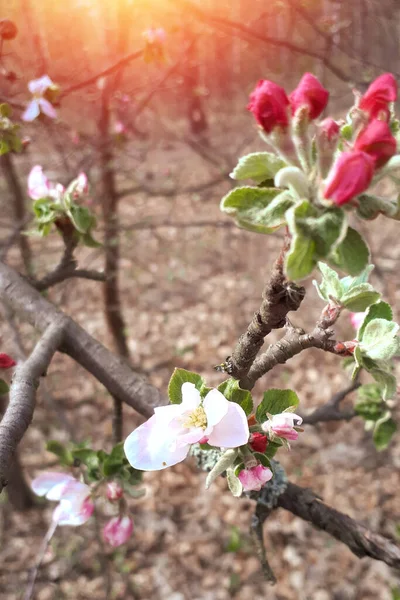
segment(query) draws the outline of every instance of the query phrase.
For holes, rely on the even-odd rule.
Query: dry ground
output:
[[[153,600],[253,600],[391,600],[391,588],[399,583],[398,575],[385,565],[368,559],[359,560],[344,546],[283,510],[274,514],[265,525],[265,537],[270,560],[279,582],[272,588],[265,584],[248,535],[253,502],[231,498],[223,479],[204,491],[204,476],[189,460],[164,472],[144,475],[145,497],[130,504],[136,530],[126,549],[105,553],[114,588],[110,598]],[[189,222],[201,219],[223,220],[217,205],[229,183],[205,192],[173,198],[149,197],[141,193],[121,203],[122,242],[121,287],[133,361],[148,371],[151,381],[165,390],[174,365],[201,372],[212,385],[222,379],[211,367],[225,359],[258,304],[262,288],[281,243],[281,236],[265,237],[230,228],[200,227],[166,227],[153,230],[129,230],[130,226],[146,218]],[[360,419],[348,423],[308,426],[290,453],[279,455],[292,481],[313,488],[325,501],[382,533],[395,536],[400,517],[399,490],[400,444],[398,436],[386,452],[377,453]],[[54,464],[53,457],[44,450],[46,439],[91,439],[95,448],[111,447],[110,399],[105,391],[66,357],[57,357],[50,369],[46,385],[50,396],[41,389],[34,421],[21,446],[21,456],[29,478]],[[35,596],[39,600],[80,600],[105,598],[105,570],[93,520],[81,528],[58,530],[40,571]],[[50,518],[51,506],[21,514],[15,513],[3,496],[0,511],[0,588],[2,600],[19,600]],[[264,386],[291,386],[300,396],[303,412],[321,404],[347,383],[347,377],[336,357],[309,350],[282,367],[277,367],[255,391],[260,394]],[[100,340],[109,345],[102,312],[101,284],[71,280],[52,289],[48,296]],[[378,220],[365,226],[379,270],[374,280],[389,301],[398,306],[399,224]],[[313,325],[322,305],[309,281],[308,295],[294,322],[307,328]],[[60,245],[56,234],[43,242],[35,242],[38,267],[44,271],[54,265]],[[185,164],[189,183],[192,171],[186,160],[187,155],[170,150],[167,167],[178,172]],[[82,250],[79,255],[81,266],[102,267],[99,251]],[[352,330],[344,314],[338,325],[338,338],[351,339]],[[137,419],[127,408],[124,432],[129,433]],[[3,349],[9,349],[10,332],[5,323],[1,327]],[[22,324],[26,346],[32,345],[36,333]],[[163,152],[154,152],[153,164],[162,166]],[[18,265],[18,251],[11,251],[8,262]],[[240,542],[228,551],[237,535]],[[2,214],[9,214],[5,203]]]

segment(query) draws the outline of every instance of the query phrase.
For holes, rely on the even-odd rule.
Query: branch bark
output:
[[[345,544],[358,557],[370,557],[384,562],[391,567],[400,569],[400,547],[391,540],[371,531],[365,526],[346,515],[332,508],[320,500],[312,490],[303,488],[292,483],[288,482],[286,489],[278,498],[278,506],[311,523],[315,527],[325,531],[339,541]]]
[[[36,397],[36,390],[39,384],[40,377],[44,375],[55,353],[62,342],[64,327],[63,317],[59,317],[50,324],[27,360],[16,368],[10,389],[8,405],[0,425],[0,494],[7,481],[7,476],[13,456],[19,443],[31,422],[34,410]]]
[[[325,404],[315,409],[314,411],[307,415],[303,416],[303,424],[310,424],[314,425],[323,422],[345,420],[350,420],[357,415],[353,408],[345,411],[340,410],[340,403],[352,392],[359,388],[361,384],[358,380],[353,382],[346,388],[333,395],[331,399]]]

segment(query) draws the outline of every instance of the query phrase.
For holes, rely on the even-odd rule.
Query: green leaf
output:
[[[397,389],[397,382],[395,376],[391,373],[383,369],[375,368],[369,371],[374,378],[378,383],[382,385],[383,392],[382,395],[383,400],[388,400],[394,397]]]
[[[10,148],[10,147],[7,141],[3,139],[0,138],[0,156],[1,156],[9,152]]]
[[[294,201],[288,192],[275,188],[240,187],[233,190],[226,195],[222,200],[220,206],[221,210],[235,217],[239,226],[260,233],[272,233],[277,228],[285,223],[285,214],[288,208],[293,205]]]
[[[237,380],[230,378],[219,385],[217,389],[229,400],[238,404],[243,408],[244,412],[248,415],[253,411],[253,401],[251,393],[247,390],[241,389]]]
[[[274,457],[277,451],[283,446],[282,442],[274,441],[269,441],[266,449],[265,456],[270,459]]]
[[[80,449],[76,449],[72,451],[73,458],[78,460],[89,468],[92,469],[97,469],[100,463],[97,451],[87,448],[82,448]]]
[[[341,284],[343,289],[346,293],[350,291],[355,287],[361,284],[367,283],[369,278],[370,274],[374,268],[375,265],[369,264],[360,274],[354,277],[352,276],[347,276],[341,279]]]
[[[342,242],[337,247],[330,257],[333,263],[347,273],[354,276],[359,274],[367,266],[369,259],[369,249],[366,243],[362,237],[357,231],[350,227],[348,227],[346,236]]]
[[[298,406],[299,402],[297,394],[293,391],[289,389],[270,389],[264,393],[263,398],[256,411],[256,420],[261,423],[265,422],[267,419],[267,413],[273,415],[281,413],[289,408]]]
[[[376,422],[374,429],[373,435],[373,439],[376,449],[379,451],[386,449],[389,445],[390,441],[397,429],[397,425],[396,424],[391,417],[390,412],[387,412],[383,417]]]
[[[369,384],[365,384],[359,387],[357,394],[358,398],[355,407],[355,412],[366,420],[369,421],[378,421],[386,410],[385,404],[382,400],[383,390],[382,386],[376,383],[371,383]]]
[[[329,301],[331,297],[335,298],[336,300],[340,300],[342,293],[342,286],[338,274],[326,264],[322,262],[318,262],[318,267],[322,275],[322,282],[318,286],[318,283],[314,281],[314,283],[321,298],[327,301]]]
[[[86,207],[77,205],[72,203],[69,209],[66,211],[75,227],[80,233],[85,234],[92,228],[94,224],[94,217]]]
[[[395,355],[399,348],[399,339],[396,337],[399,329],[399,324],[380,318],[376,318],[367,324],[363,333],[363,338],[359,345],[363,353],[367,354],[370,359],[384,361],[390,360]]]
[[[368,308],[367,313],[357,335],[357,339],[361,341],[366,327],[368,323],[374,319],[379,318],[384,319],[388,321],[392,321],[393,317],[393,313],[392,309],[389,304],[383,301],[379,301]]]
[[[237,457],[238,453],[237,449],[229,449],[223,454],[214,466],[212,470],[208,474],[206,480],[206,489],[208,489],[215,479],[233,465]]]
[[[293,235],[290,248],[286,255],[285,262],[285,271],[288,279],[295,281],[300,280],[308,276],[312,271],[317,263],[317,259],[315,249],[315,242],[312,240],[306,237],[298,235]]]
[[[181,390],[183,383],[188,382],[193,383],[199,391],[205,384],[203,377],[196,373],[188,371],[184,369],[179,368],[175,368],[168,385],[168,396],[171,403],[176,404],[180,404],[182,401],[182,394]]]
[[[273,179],[277,172],[287,164],[285,162],[274,154],[266,152],[261,152],[259,153],[252,153],[240,158],[238,163],[230,175],[230,177],[236,180],[252,179],[259,184],[263,182],[267,179]]]
[[[398,209],[398,204],[397,200],[390,200],[370,194],[363,194],[358,196],[359,202],[356,212],[359,217],[368,220],[375,219],[378,215],[382,213],[390,217],[395,215]]]
[[[236,475],[234,469],[230,467],[230,468],[227,469],[226,475],[229,488],[231,492],[234,497],[239,497],[242,495],[243,489],[242,485],[240,481]]]
[[[56,455],[60,459],[60,463],[64,465],[68,465],[68,466],[73,464],[73,456],[70,450],[67,449],[65,445],[60,442],[56,440],[49,440],[46,444],[46,450]]]
[[[9,387],[7,383],[2,379],[0,379],[0,395],[7,394],[9,391]]]
[[[271,464],[269,459],[265,454],[257,452],[254,452],[254,457],[265,467],[271,468]]]
[[[94,239],[90,232],[85,232],[87,233],[81,234],[81,240],[84,245],[88,247],[95,248],[103,247],[101,243]]]
[[[376,292],[371,284],[367,283],[362,283],[356,286],[352,286],[348,291],[344,293],[341,299],[341,304],[350,311],[355,312],[363,312],[371,305],[377,302],[380,297],[380,293]]]

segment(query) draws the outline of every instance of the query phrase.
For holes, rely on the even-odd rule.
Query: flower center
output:
[[[193,428],[191,427],[206,429],[207,425],[207,417],[203,407],[200,406],[193,410],[190,414],[184,424],[184,426],[188,428]]]

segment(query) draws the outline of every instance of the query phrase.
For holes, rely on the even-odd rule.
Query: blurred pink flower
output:
[[[53,512],[53,521],[60,525],[66,525],[77,526],[86,522],[92,514],[94,509],[94,505],[91,499],[89,486],[77,480],[69,474],[57,472],[44,472],[32,481],[31,486],[34,493],[40,496],[45,496],[48,500],[59,501],[58,505]]]
[[[366,315],[366,312],[359,312],[357,313],[350,313],[350,319],[351,325],[355,328],[357,331],[363,322]]]
[[[28,105],[21,118],[25,121],[28,122],[32,121],[39,116],[40,112],[41,112],[54,120],[57,116],[57,112],[54,107],[44,96],[48,89],[56,90],[57,86],[53,82],[47,74],[37,80],[31,80],[28,84],[28,88],[33,97],[31,101]]]
[[[274,475],[270,469],[260,464],[256,466],[249,469],[244,469],[239,473],[238,477],[243,487],[243,491],[259,491],[267,481],[268,482]]]
[[[294,427],[302,424],[302,418],[294,413],[288,412],[284,412],[274,415],[272,415],[270,419],[262,424],[262,429],[269,434],[272,438],[276,436],[289,440],[296,440],[298,437],[298,433]]]
[[[16,366],[16,362],[8,355],[4,353],[0,353],[0,369],[8,369],[13,367]]]
[[[110,501],[114,501],[118,500],[123,496],[124,492],[124,491],[120,484],[116,481],[109,481],[111,482],[107,482],[107,487],[106,491],[107,499]]]
[[[126,543],[132,534],[133,530],[133,522],[131,518],[127,516],[121,517],[114,517],[104,526],[103,531],[103,536],[105,541],[115,548]]]
[[[249,429],[245,413],[239,405],[226,399],[220,391],[213,389],[202,400],[199,392],[192,383],[186,382],[182,385],[182,403],[154,408],[155,414],[147,421],[132,432],[125,441],[124,448],[127,459],[134,468],[142,470],[160,470],[176,464],[184,460],[188,454],[191,444],[199,443],[206,435],[209,445],[226,448],[235,448],[247,443],[249,436]]]

